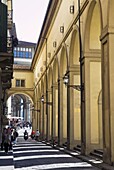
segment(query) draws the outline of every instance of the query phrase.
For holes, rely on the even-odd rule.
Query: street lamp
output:
[[[76,90],[79,91],[83,90],[84,86],[82,85],[71,85],[67,84],[69,83],[69,76],[66,74],[68,73],[66,73],[63,78],[63,83],[64,81],[65,86],[70,87],[71,87]]]

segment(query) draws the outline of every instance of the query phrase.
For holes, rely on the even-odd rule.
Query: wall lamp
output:
[[[65,85],[65,86],[74,88],[74,89],[78,91],[82,91],[84,88],[83,84],[82,86],[80,85],[71,85],[67,84],[69,83],[69,77],[66,73],[63,78],[63,82]]]
[[[45,102],[44,100],[44,96],[42,96],[41,99],[41,101],[43,104],[52,105],[52,102]]]

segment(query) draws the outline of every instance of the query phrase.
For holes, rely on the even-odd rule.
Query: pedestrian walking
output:
[[[17,143],[18,131],[17,133],[16,128],[13,133],[13,143],[16,144]]]
[[[5,149],[4,148],[4,144],[5,136],[6,128],[4,128],[2,134],[2,139],[1,146],[1,150]]]
[[[34,139],[35,137],[35,131],[32,131],[31,134],[31,138]]]
[[[36,131],[35,138],[37,141],[40,135],[40,133],[38,129]]]
[[[6,129],[6,131],[4,133],[4,147],[5,153],[8,153],[8,151],[10,144],[11,140],[10,142],[10,137],[8,131],[8,129]]]

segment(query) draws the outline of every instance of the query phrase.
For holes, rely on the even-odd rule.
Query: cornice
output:
[[[31,69],[33,70],[35,66],[35,64],[38,58],[37,59],[37,54],[39,54],[43,44],[44,44],[47,37],[47,34],[49,30],[51,24],[54,16],[55,15],[58,4],[60,1],[61,0],[53,0],[55,1],[50,0],[47,10],[44,21],[42,27],[41,31],[37,44],[35,52],[31,65]]]

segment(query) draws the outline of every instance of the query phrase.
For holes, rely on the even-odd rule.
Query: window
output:
[[[16,50],[14,50],[14,57],[16,57]]]
[[[16,82],[16,87],[25,87],[25,80],[21,80],[17,79]]]
[[[16,87],[20,87],[20,80],[16,80]]]
[[[33,51],[31,50],[33,49],[29,48],[29,52]]]
[[[25,87],[25,80],[21,80],[21,87]]]

